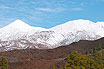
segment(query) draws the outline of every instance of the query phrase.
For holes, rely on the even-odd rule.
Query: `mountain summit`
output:
[[[10,24],[15,24],[18,25],[16,24],[21,25],[28,25],[26,23],[21,20],[18,19],[16,20]]]
[[[17,20],[8,25],[2,28],[1,29],[1,30],[6,29],[4,30],[9,30],[10,31],[16,29],[14,30],[19,30],[20,29],[22,31],[27,30],[32,27],[30,26],[24,22],[20,20]]]
[[[42,29],[46,30],[44,28],[38,27],[33,27],[29,25],[21,20],[17,19],[19,20],[16,20],[8,25],[2,28],[3,29],[15,30],[14,29],[16,30],[27,31],[35,29],[36,30],[44,30]]]
[[[30,28],[30,26],[24,22],[18,19],[18,20],[15,21],[8,25],[10,27],[18,28],[21,29],[19,28],[23,29]]]

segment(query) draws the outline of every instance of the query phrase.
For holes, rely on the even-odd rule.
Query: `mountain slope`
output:
[[[18,69],[29,69],[33,68],[38,69],[44,69],[42,68],[47,69],[51,69],[51,67],[53,64],[58,67],[59,66],[60,68],[60,63],[62,67],[62,63],[64,67],[65,63],[63,62],[66,57],[72,52],[76,50],[77,51],[83,54],[85,54],[86,50],[89,49],[89,50],[92,49],[96,48],[97,49],[99,44],[101,44],[104,49],[104,38],[102,38],[94,41],[92,41],[82,40],[78,42],[75,42],[70,45],[61,46],[53,49],[47,49],[49,50],[45,49],[29,49],[17,50],[2,52],[1,51],[0,56],[4,56],[4,54],[7,59],[8,59],[9,63],[8,62],[9,66],[9,69],[15,69],[13,68]]]
[[[80,40],[96,40],[102,37],[104,37],[104,22],[100,23],[102,22],[95,23],[88,20],[81,20],[83,19],[79,20],[70,21],[64,24],[56,26],[56,27],[51,28],[51,30],[54,30],[56,34],[57,33],[59,34],[57,35],[55,34],[54,36],[57,38],[58,36],[60,40],[58,41],[59,45],[70,44],[73,42],[76,42]]]
[[[0,51],[4,51],[16,49],[20,49],[33,48],[44,49],[55,48],[63,45],[67,45],[72,43],[74,42],[78,42],[80,40],[96,40],[101,38],[104,37],[104,22],[99,22],[95,23],[88,20],[84,20],[80,19],[81,20],[76,20],[70,21],[60,25],[54,27],[49,29],[46,29],[38,27],[34,27],[30,26],[22,21],[21,20],[17,20],[7,26],[4,27],[0,29]]]

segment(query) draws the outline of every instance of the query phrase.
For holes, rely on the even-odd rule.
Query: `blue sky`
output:
[[[100,21],[104,21],[104,0],[0,0],[0,27],[1,27],[5,26],[9,24],[15,20],[18,19],[22,20],[32,26],[38,27],[49,28],[53,27],[57,25],[62,24],[66,22],[71,20],[82,19],[90,20],[94,22]]]

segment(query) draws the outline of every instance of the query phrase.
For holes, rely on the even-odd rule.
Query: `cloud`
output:
[[[6,9],[10,8],[10,7],[3,5],[1,5],[0,8],[2,9]]]
[[[72,1],[69,0],[67,3],[73,6],[79,5],[76,3],[78,2]]]
[[[95,0],[97,1],[104,2],[104,0]]]
[[[94,0],[98,3],[102,3],[100,2],[104,3],[104,0]]]
[[[86,4],[82,2],[82,3],[79,4],[82,6],[84,6]]]
[[[56,10],[49,8],[36,8],[37,10],[42,11],[51,12],[56,11]]]
[[[62,8],[54,8],[56,9],[48,8],[36,8],[36,10],[40,11],[51,12],[55,12],[64,11],[66,9]]]
[[[84,9],[82,8],[72,8],[73,11],[82,11]]]

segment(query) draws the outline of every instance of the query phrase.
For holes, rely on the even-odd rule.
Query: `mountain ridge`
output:
[[[45,29],[40,27],[33,27],[27,24],[20,20],[17,20],[6,26],[2,28],[0,28],[0,46],[3,52],[3,48],[5,50],[22,49],[31,48],[46,49],[55,48],[61,46],[70,44],[74,42],[78,42],[80,40],[91,40],[91,41],[99,39],[103,37],[104,37],[104,24],[103,24],[104,22],[99,22],[95,23],[91,21],[87,20],[79,19],[81,20],[77,20],[69,21],[65,23],[54,27],[49,29]]]

